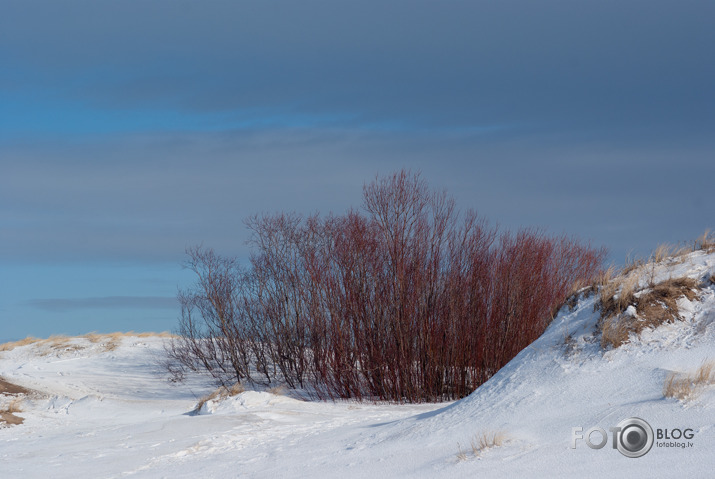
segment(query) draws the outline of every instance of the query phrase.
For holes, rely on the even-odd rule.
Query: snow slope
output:
[[[593,296],[581,300],[574,311],[563,310],[543,335],[469,397],[451,404],[409,405],[307,402],[265,392],[247,391],[229,399],[205,403],[199,414],[190,414],[198,398],[212,392],[211,384],[197,376],[176,387],[167,383],[161,366],[162,338],[124,337],[114,350],[78,337],[58,350],[38,343],[0,353],[0,377],[40,393],[23,403],[23,425],[0,429],[0,478],[158,477],[456,477],[532,477],[599,476],[609,473],[634,476],[666,476],[675,471],[682,477],[710,477],[715,464],[715,388],[705,386],[699,395],[683,401],[663,397],[663,385],[669,372],[692,372],[707,358],[715,360],[715,287],[710,283],[695,301],[679,300],[684,320],[649,330],[616,350],[602,351],[599,342]],[[611,435],[603,449],[591,449],[580,439],[572,449],[572,428],[609,428],[630,417],[643,418],[655,430],[693,430],[692,440],[658,441],[644,457],[629,459],[611,447]],[[715,255],[696,252],[678,264],[667,264],[642,272],[657,280],[686,275],[698,279],[715,273]],[[504,436],[504,444],[473,453],[470,444],[477,434],[497,432]],[[663,447],[662,442],[692,443],[692,447]]]

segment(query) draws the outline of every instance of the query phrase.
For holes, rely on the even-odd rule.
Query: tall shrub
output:
[[[365,185],[363,211],[324,217],[281,213],[250,218],[246,223],[252,232],[250,268],[243,272],[232,259],[218,257],[211,250],[191,249],[189,265],[198,275],[197,287],[181,293],[182,317],[171,355],[184,368],[209,371],[220,381],[278,381],[311,391],[320,398],[365,398],[416,402],[459,398],[470,393],[541,334],[575,285],[590,282],[600,271],[605,252],[566,237],[549,236],[537,230],[499,231],[470,211],[460,217],[453,201],[445,192],[432,192],[418,175],[402,171]]]

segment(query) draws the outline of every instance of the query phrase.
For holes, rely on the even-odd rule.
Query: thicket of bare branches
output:
[[[569,238],[548,236],[536,230],[502,233],[471,212],[459,216],[452,198],[430,190],[420,176],[403,171],[365,185],[363,211],[324,217],[281,213],[250,218],[246,225],[252,230],[250,268],[242,270],[234,259],[218,256],[211,249],[191,248],[188,265],[197,275],[196,286],[180,294],[182,312],[178,333],[170,347],[170,355],[181,365],[173,371],[179,376],[183,368],[209,372],[220,382],[231,385],[237,381],[280,382],[312,390],[320,398],[380,399],[413,402],[452,399],[466,396],[544,332],[555,311],[577,285],[589,284],[599,273],[605,253]]]

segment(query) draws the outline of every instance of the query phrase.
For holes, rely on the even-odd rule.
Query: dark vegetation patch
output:
[[[698,291],[701,285],[697,280],[685,277],[670,279],[646,288],[639,289],[633,279],[626,277],[607,288],[603,288],[601,298],[597,306],[601,311],[601,315],[602,347],[618,347],[627,341],[632,333],[637,335],[647,328],[655,328],[667,322],[671,322],[680,319],[680,312],[676,301],[681,298],[686,298],[691,301],[696,299]],[[633,310],[628,311],[629,306],[633,306],[636,315],[631,314]]]

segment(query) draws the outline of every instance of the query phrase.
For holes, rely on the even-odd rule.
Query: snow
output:
[[[189,377],[183,384],[171,385],[162,366],[164,337],[121,337],[115,347],[77,337],[57,348],[39,342],[0,353],[0,377],[39,392],[22,402],[23,425],[0,428],[0,478],[320,477],[557,477],[611,473],[627,476],[664,475],[674,471],[684,477],[708,477],[715,464],[714,387],[704,387],[700,395],[684,401],[663,397],[663,386],[669,372],[694,372],[705,359],[715,359],[715,286],[708,285],[697,300],[678,302],[683,320],[646,331],[619,348],[603,351],[597,335],[593,296],[581,300],[573,311],[563,310],[542,336],[471,395],[454,403],[411,405],[304,401],[280,394],[250,390],[222,400],[209,401],[195,414],[197,399],[214,391],[212,385],[201,376]],[[657,446],[641,458],[628,458],[609,446],[591,450],[582,439],[572,448],[572,428],[612,427],[629,417],[641,417],[656,430],[693,429],[692,448]],[[641,284],[685,275],[699,279],[715,273],[715,255],[698,252],[678,261],[642,270]],[[470,443],[480,434],[502,433],[504,444],[473,453]],[[0,410],[11,398],[0,395]],[[467,459],[457,458],[461,449]]]

